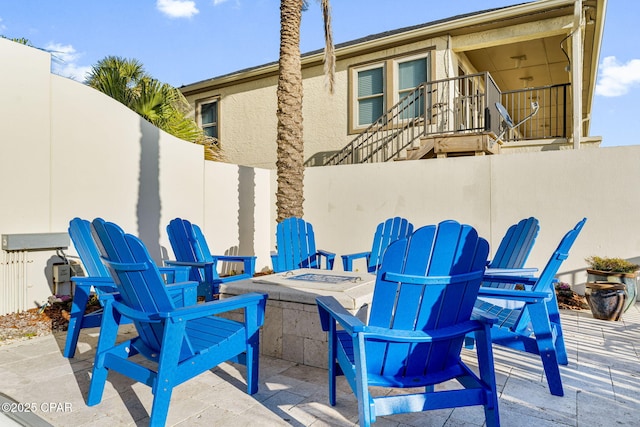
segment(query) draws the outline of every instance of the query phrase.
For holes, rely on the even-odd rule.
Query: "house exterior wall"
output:
[[[460,69],[466,75],[489,71],[500,90],[513,98],[512,105],[504,102],[514,118],[526,114],[520,103],[529,98],[542,98],[539,122],[517,135],[508,135],[503,154],[582,147],[582,143],[597,147],[600,141],[589,135],[589,116],[594,89],[607,0],[595,0],[588,4],[575,0],[545,0],[480,11],[369,36],[338,45],[336,51],[337,57],[335,95],[326,94],[320,53],[314,52],[302,56],[304,96],[303,105],[305,158],[308,165],[318,166],[354,139],[365,127],[355,126],[354,88],[349,68],[385,62],[390,65],[397,59],[431,51],[431,72],[427,80],[435,81],[457,77]],[[201,100],[219,95],[220,142],[229,162],[255,167],[276,168],[276,100],[277,64],[272,63],[191,84],[181,88],[191,105],[196,107]],[[468,121],[482,115],[473,110],[465,110],[472,102],[456,95],[454,90],[441,87],[430,93],[437,111],[425,120],[428,133],[477,128]],[[375,107],[375,113],[389,110],[394,104],[391,94],[395,89],[388,92],[384,108]],[[483,108],[493,109],[496,99],[489,99],[486,106],[474,106],[479,112]],[[388,67],[384,78],[388,89],[393,79]],[[499,135],[496,111],[490,128]],[[566,91],[556,100],[555,91],[566,86]],[[524,89],[533,93],[528,94],[512,93]],[[566,72],[568,63],[572,63],[570,75]],[[572,48],[566,53],[565,41]]]
[[[305,160],[341,149],[358,135],[349,127],[349,94],[351,90],[349,79],[350,67],[427,52],[431,52],[431,69],[433,80],[454,76],[457,71],[457,60],[447,48],[447,38],[440,37],[407,44],[384,50],[355,56],[337,61],[335,79],[335,93],[331,96],[326,88],[323,65],[317,64],[303,68],[303,117]],[[199,102],[217,97],[220,103],[219,136],[226,161],[236,164],[273,169],[276,162],[277,110],[277,76],[268,75],[262,78],[228,86],[214,87],[196,94],[185,94],[194,112]]]

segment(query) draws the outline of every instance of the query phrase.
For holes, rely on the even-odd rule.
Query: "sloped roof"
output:
[[[335,45],[336,52],[347,47],[355,46],[369,42],[395,36],[399,34],[406,33],[421,29],[435,26],[443,23],[452,22],[473,16],[491,13],[496,11],[519,6],[531,2],[525,2],[507,6],[494,8],[463,14],[415,25],[373,34],[349,41],[340,43]],[[190,84],[181,86],[180,89],[198,85],[207,82],[235,75],[238,75],[265,68],[278,64],[278,60],[263,64],[246,68],[217,76]],[[309,57],[323,53],[323,48],[301,54],[302,58]]]

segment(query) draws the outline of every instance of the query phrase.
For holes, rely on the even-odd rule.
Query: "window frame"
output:
[[[216,139],[216,144],[218,144],[221,138],[220,115],[220,95],[211,97],[200,99],[196,101],[196,106],[195,113],[197,126],[198,125],[204,132],[206,128],[214,126],[217,128],[217,137],[211,137]],[[205,126],[202,122],[202,107],[209,104],[215,104],[216,116],[216,121],[214,125]]]
[[[382,95],[381,93],[382,99],[383,111],[386,111],[387,102],[386,101],[387,96],[386,91],[387,84],[386,79],[387,78],[386,65],[384,61],[380,62],[368,63],[367,65],[356,68],[352,68],[352,77],[353,81],[351,99],[353,103],[353,124],[357,128],[365,129],[373,123],[361,125],[359,124],[360,118],[359,114],[360,112],[360,101],[366,99],[371,99],[379,97],[380,95],[361,97],[360,98],[358,93],[359,87],[359,82],[358,77],[360,72],[363,72],[376,69],[382,69],[382,78],[383,82]]]

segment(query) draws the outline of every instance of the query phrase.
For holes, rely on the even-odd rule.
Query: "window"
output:
[[[427,81],[427,61],[425,57],[420,59],[412,60],[398,63],[398,99],[401,99],[410,93],[422,83]]]
[[[211,137],[218,139],[219,138],[218,109],[219,100],[217,99],[204,101],[199,104],[199,123],[203,130],[205,135]]]
[[[427,81],[427,57],[402,62],[398,62],[398,101],[408,96],[421,84]],[[424,105],[423,98],[416,94],[416,96],[408,98],[402,104],[407,108],[402,117],[404,119],[414,118],[420,116],[424,113]]]
[[[364,126],[372,123],[384,113],[384,67],[378,67],[358,72],[357,82],[358,126]]]
[[[431,70],[430,72],[431,63],[428,51],[419,55],[391,58],[381,62],[358,67],[353,67],[350,73],[350,83],[352,88],[352,94],[349,101],[351,105],[350,130],[355,133],[373,123],[402,99],[413,92],[421,84],[430,80]],[[422,98],[405,99],[408,109],[403,113],[403,118],[418,117],[424,113],[424,103]]]

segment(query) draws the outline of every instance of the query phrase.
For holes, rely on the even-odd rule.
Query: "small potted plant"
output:
[[[585,259],[589,266],[587,273],[588,277],[585,295],[595,318],[610,320],[619,320],[623,312],[627,311],[636,302],[637,294],[637,279],[640,266],[622,258],[615,258],[592,256]]]

